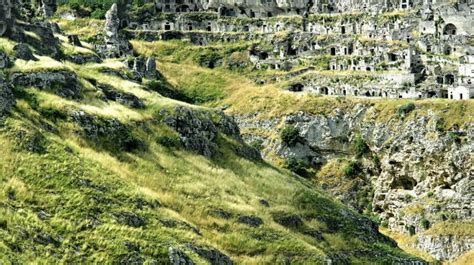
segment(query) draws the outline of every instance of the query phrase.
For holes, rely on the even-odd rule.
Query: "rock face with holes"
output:
[[[119,32],[120,26],[120,21],[118,8],[117,4],[113,4],[106,14],[106,21],[104,31],[105,34],[104,39],[104,44],[95,46],[98,53],[107,58],[116,58],[123,57],[132,53],[132,49],[131,45],[126,38],[122,37]]]
[[[259,130],[279,132],[278,127],[292,125],[298,129],[298,139],[294,145],[290,146],[273,137],[265,138],[250,133],[244,136],[247,142],[263,141],[263,155],[275,154],[285,159],[296,158],[318,169],[329,161],[341,157],[352,157],[354,139],[360,134],[369,148],[368,154],[361,159],[361,177],[356,179],[346,178],[346,183],[362,182],[367,184],[373,195],[368,195],[373,210],[390,229],[409,234],[420,235],[419,247],[429,251],[433,256],[442,260],[450,260],[474,247],[465,236],[451,237],[448,241],[444,232],[429,237],[420,237],[430,228],[437,225],[443,226],[443,222],[449,219],[453,222],[472,222],[474,206],[474,123],[469,119],[463,124],[456,124],[448,129],[443,127],[446,121],[433,111],[428,111],[427,115],[416,115],[412,117],[402,117],[395,115],[390,119],[377,122],[377,117],[371,116],[374,110],[372,106],[359,104],[347,109],[336,109],[327,115],[310,115],[302,112],[278,118],[259,120],[251,116],[237,119],[241,129],[247,131]],[[361,188],[360,184],[344,191],[323,187],[349,205],[355,205],[357,191]]]
[[[3,69],[8,67],[9,65],[9,60],[8,55],[4,52],[0,50],[0,69]]]
[[[2,36],[8,33],[13,27],[14,21],[14,17],[13,8],[14,4],[12,0],[0,0],[0,36]]]
[[[7,114],[15,103],[15,98],[9,85],[6,81],[4,76],[0,72],[0,116]]]
[[[44,17],[48,18],[53,16],[55,12],[57,7],[56,4],[56,0],[42,0],[41,3],[41,10],[43,14]]]
[[[215,113],[201,111],[182,106],[177,106],[170,112],[166,110],[162,110],[158,115],[160,120],[165,124],[172,128],[179,134],[182,145],[187,149],[201,155],[208,157],[214,157],[219,153],[217,141],[219,133],[228,137],[237,142],[235,145],[231,145],[235,152],[245,158],[257,160],[261,159],[259,152],[253,148],[246,145],[241,138],[240,131],[234,119],[221,112]]]
[[[19,86],[27,88],[31,87],[35,87],[43,90],[47,90],[52,91],[57,95],[66,98],[78,100],[82,97],[81,92],[81,85],[80,85],[76,74],[71,72],[65,71],[59,71],[55,72],[47,72],[25,73],[15,73],[11,75],[11,81],[15,86]]]

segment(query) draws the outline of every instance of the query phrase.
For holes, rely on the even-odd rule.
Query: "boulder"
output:
[[[148,79],[153,79],[157,77],[157,73],[156,59],[153,57],[149,57],[148,59],[147,57],[146,64],[145,77],[150,78]]]
[[[195,264],[185,253],[178,249],[173,247],[169,247],[168,252],[168,254],[170,262],[171,265],[193,265]]]
[[[258,227],[262,225],[263,225],[263,220],[260,218],[256,216],[240,216],[237,221],[239,223],[245,224],[252,227]]]
[[[99,90],[101,90],[104,94],[106,98],[106,99],[110,100],[115,101],[122,104],[132,108],[141,109],[145,107],[145,105],[139,98],[134,95],[133,94],[119,91],[109,86],[102,84],[98,84],[97,86]]]
[[[145,225],[146,223],[145,219],[136,214],[132,212],[127,212],[123,211],[113,214],[114,218],[116,219],[118,223],[126,225],[132,227],[141,227]]]
[[[68,41],[71,45],[79,47],[82,47],[82,44],[78,36],[79,35],[69,35],[67,36],[68,40]]]
[[[81,87],[77,78],[76,74],[71,72],[65,71],[59,71],[55,72],[47,72],[25,73],[15,73],[11,75],[11,79],[12,83],[16,86],[29,87],[36,87],[43,90],[51,90],[57,95],[64,98],[73,99],[77,100],[81,98]]]
[[[14,50],[14,54],[17,59],[21,59],[26,61],[30,61],[31,60],[35,61],[39,60],[33,55],[33,53],[29,47],[24,43],[20,43],[16,45],[15,45],[13,49]]]
[[[0,50],[0,69],[3,69],[8,68],[9,64],[9,60],[8,56],[5,52]]]
[[[300,216],[291,214],[275,214],[273,217],[274,221],[281,225],[285,227],[292,228],[299,228],[303,226],[304,225],[303,221]]]
[[[47,18],[52,17],[56,11],[57,6],[56,5],[56,0],[41,0],[42,4],[41,5],[41,11],[44,17]]]
[[[0,116],[1,116],[9,112],[14,104],[15,104],[15,98],[10,87],[0,72]]]
[[[207,261],[212,265],[232,265],[233,263],[231,259],[226,255],[216,249],[203,247],[199,246],[195,246],[190,243],[189,243],[185,245],[191,250]]]

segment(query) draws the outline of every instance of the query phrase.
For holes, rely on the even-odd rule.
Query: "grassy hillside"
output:
[[[317,191],[310,182],[257,159],[249,159],[239,151],[250,149],[221,129],[214,140],[216,155],[209,158],[188,150],[176,130],[166,122],[171,118],[178,119],[177,105],[189,110],[201,122],[219,123],[222,116],[213,109],[191,105],[164,97],[146,85],[116,76],[116,72],[129,74],[119,59],[81,65],[36,54],[37,61],[16,60],[5,72],[7,79],[17,74],[54,73],[74,74],[80,88],[79,93],[72,98],[58,96],[64,85],[45,87],[13,86],[16,103],[10,114],[0,117],[0,263],[136,263],[165,264],[170,262],[170,254],[202,264],[222,264],[228,255],[235,263],[254,264],[290,261],[296,264],[317,264],[329,261],[361,263],[372,262],[392,262],[411,258],[396,247],[392,241],[378,232],[375,223]],[[183,94],[192,99],[203,95],[194,93],[202,88],[206,91],[203,101],[191,100],[211,105],[238,86],[227,77],[202,79],[210,74],[207,69],[194,68],[203,75],[187,81],[174,79],[166,69],[172,64],[161,64],[169,83],[186,89]],[[106,98],[104,87],[132,98],[139,108]],[[62,42],[63,54],[94,54],[87,48],[75,49]],[[13,41],[1,39],[10,54]]]

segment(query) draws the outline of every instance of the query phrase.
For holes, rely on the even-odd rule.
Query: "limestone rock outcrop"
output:
[[[14,14],[13,10],[14,4],[12,0],[0,0],[0,36],[2,36],[6,34],[12,29],[14,22]]]
[[[15,103],[15,98],[12,92],[11,88],[5,79],[1,72],[0,75],[0,116],[1,116],[8,113],[11,109]]]
[[[48,18],[53,16],[55,12],[57,7],[56,4],[56,0],[41,0],[41,11],[44,17]]]
[[[212,113],[196,110],[182,106],[176,106],[171,113],[165,110],[160,111],[159,116],[164,123],[178,132],[183,146],[188,150],[193,151],[201,155],[211,158],[218,154],[217,141],[218,133],[222,133],[227,136],[232,138],[241,144],[235,147],[235,152],[244,157],[251,159],[260,159],[259,152],[250,147],[245,145],[240,135],[240,131],[237,125],[233,119],[223,113]],[[215,121],[213,114],[218,116],[219,121]]]
[[[399,118],[395,116],[389,120],[379,121],[374,120],[372,106],[359,104],[350,109],[335,109],[330,115],[312,115],[302,112],[278,118],[263,120],[247,117],[240,117],[238,121],[240,128],[247,131],[258,130],[278,132],[280,124],[291,124],[297,127],[301,141],[290,147],[274,138],[265,138],[249,133],[244,136],[247,142],[259,141],[263,143],[263,155],[276,154],[283,158],[295,158],[303,160],[308,164],[319,167],[331,160],[343,156],[350,157],[353,151],[352,142],[359,133],[367,144],[373,156],[377,156],[377,166],[369,159],[363,161],[362,168],[366,163],[368,168],[363,170],[364,180],[368,182],[374,197],[369,197],[373,210],[390,229],[413,235],[420,235],[419,246],[441,260],[450,260],[465,252],[473,249],[472,243],[462,238],[452,237],[448,240],[444,234],[422,237],[424,231],[435,225],[447,220],[473,222],[474,198],[474,124],[468,120],[465,124],[456,124],[448,130],[443,128],[444,120],[431,110],[425,115],[407,118]],[[352,205],[353,196],[361,188],[359,184],[352,190],[341,192],[335,189],[333,194],[346,203]],[[355,180],[346,180],[354,185]]]
[[[3,69],[8,67],[9,65],[9,60],[8,56],[5,52],[0,50],[0,69]]]
[[[77,75],[74,73],[66,71],[58,71],[56,72],[47,72],[25,73],[15,73],[11,75],[11,82],[16,86],[21,86],[27,88],[32,87],[36,87],[40,89],[45,89],[52,90],[57,95],[62,97],[76,100],[81,98],[81,87],[77,78]]]
[[[120,25],[120,20],[119,15],[118,8],[117,4],[113,4],[106,14],[106,21],[104,31],[104,39],[105,43],[96,47],[98,53],[107,58],[117,58],[122,57],[126,55],[131,54],[132,50],[131,45],[126,38],[122,37],[119,33]]]

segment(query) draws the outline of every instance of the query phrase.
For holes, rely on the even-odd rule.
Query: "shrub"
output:
[[[92,17],[90,18],[97,19],[104,19],[105,17],[106,11],[102,9],[97,9],[93,11],[90,16]]]
[[[147,83],[147,88],[153,91],[157,92],[162,96],[177,100],[186,102],[187,103],[193,103],[193,100],[184,94],[182,92],[175,89],[166,82],[167,81],[161,80],[153,80]]]
[[[361,135],[358,135],[355,140],[353,144],[353,148],[356,154],[356,157],[359,158],[361,157],[370,151],[370,150],[364,139],[363,139]]]
[[[381,165],[382,167],[380,159],[378,155],[374,154],[372,157],[375,168],[380,171],[381,169]]]
[[[412,236],[416,234],[416,230],[414,226],[407,226],[405,227],[408,232],[409,232],[410,236]]]
[[[400,117],[404,117],[411,112],[416,108],[415,104],[411,102],[401,106],[397,111],[397,113]]]
[[[344,176],[347,177],[354,178],[358,176],[362,173],[362,166],[360,162],[356,160],[351,160],[348,164],[344,170]]]
[[[436,126],[435,124],[436,131],[440,132],[444,132],[445,125],[445,121],[443,117],[439,118],[436,122]]]
[[[181,147],[181,142],[179,138],[165,135],[161,136],[160,136],[156,139],[157,143],[165,147],[170,148],[177,148]]]
[[[412,202],[414,198],[413,196],[409,194],[405,194],[404,198],[402,199],[407,203],[408,203]]]
[[[250,144],[250,146],[256,150],[260,151],[262,149],[263,145],[263,140],[261,139],[257,139],[253,140]]]
[[[296,207],[301,210],[312,210],[323,201],[323,198],[321,198],[314,192],[307,190],[301,190],[297,192],[296,192],[293,198]]]
[[[288,125],[281,131],[280,135],[282,142],[283,142],[289,146],[292,147],[296,145],[300,140],[300,136],[299,135],[300,131],[299,130],[296,126],[292,125]]]
[[[208,51],[210,52],[203,53],[198,55],[197,61],[200,66],[206,67],[211,69],[215,68],[219,64],[222,59],[222,57],[219,53],[212,51]]]
[[[420,222],[421,227],[423,227],[425,229],[429,229],[430,227],[430,223],[427,219],[423,218]]]
[[[428,198],[429,197],[433,197],[434,193],[430,191],[430,192],[427,193]]]
[[[285,168],[286,168],[295,173],[301,176],[306,177],[308,174],[307,168],[307,164],[304,160],[291,157],[285,163]]]

